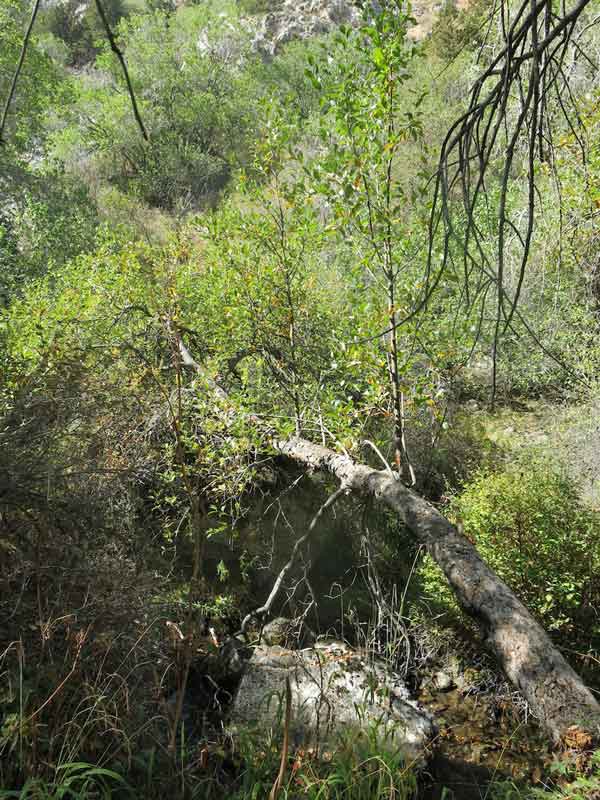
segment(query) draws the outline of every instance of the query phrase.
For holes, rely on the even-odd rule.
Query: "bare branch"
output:
[[[270,611],[282,587],[284,579],[294,565],[297,556],[302,546],[311,536],[314,531],[319,520],[325,511],[332,506],[345,491],[344,486],[341,486],[326,500],[313,517],[306,533],[296,541],[289,559],[281,570],[265,603],[259,608],[247,615],[242,622],[240,633],[245,634],[249,624],[254,619],[265,617]]]
[[[4,107],[2,117],[0,121],[0,145],[4,143],[4,133],[9,111],[15,92],[18,80],[25,58],[29,42],[41,0],[35,0],[33,7],[31,16],[28,27],[26,31],[17,65],[11,83],[9,91]]]
[[[120,63],[125,79],[135,118],[144,140],[149,141],[149,137],[140,114],[125,60],[122,52],[117,44],[110,26],[104,9],[101,0],[95,0],[96,6],[107,36],[111,49],[118,59]]]

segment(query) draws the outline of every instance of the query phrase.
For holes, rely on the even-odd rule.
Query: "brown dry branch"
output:
[[[276,800],[283,783],[287,766],[289,747],[289,735],[291,719],[292,696],[290,679],[289,674],[286,675],[285,696],[285,714],[281,755],[279,771],[269,795],[269,800]]]
[[[53,691],[49,697],[25,720],[23,724],[27,724],[38,716],[44,708],[46,708],[60,693],[70,679],[74,674],[78,666],[84,645],[87,640],[91,629],[91,625],[84,631],[80,631],[76,636],[76,650],[74,659],[70,670],[64,678]]]

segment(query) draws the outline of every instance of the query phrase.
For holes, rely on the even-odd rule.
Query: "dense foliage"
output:
[[[278,771],[282,730],[246,736],[240,752],[222,735],[217,710],[191,723],[175,700],[195,678],[190,652],[212,655],[200,631],[207,618],[224,638],[259,604],[328,491],[326,484],[296,474],[274,454],[273,440],[298,434],[400,476],[449,515],[579,667],[598,685],[600,530],[596,499],[582,496],[577,464],[558,448],[550,459],[533,448],[518,456],[488,435],[500,405],[535,415],[535,401],[545,397],[557,418],[563,404],[597,415],[600,184],[598,80],[591,66],[600,48],[591,10],[569,55],[579,128],[565,120],[560,96],[549,95],[547,116],[553,123],[553,157],[536,164],[537,215],[527,271],[521,284],[519,255],[530,196],[526,180],[528,150],[519,142],[506,202],[514,226],[505,246],[505,284],[520,291],[519,314],[496,350],[497,320],[491,284],[466,257],[458,186],[448,196],[456,231],[448,241],[430,221],[434,175],[443,135],[464,109],[469,88],[501,48],[502,24],[481,1],[463,11],[446,2],[429,38],[415,43],[408,35],[414,22],[401,2],[359,3],[355,26],[336,26],[311,39],[289,41],[268,58],[254,47],[255,33],[279,2],[104,2],[105,11],[127,71],[105,38],[94,4],[67,1],[42,7],[7,116],[0,168],[0,587],[0,797],[122,796],[266,797]],[[347,498],[321,520],[322,536],[297,568],[282,609],[323,632],[329,627],[385,657],[416,685],[469,638],[444,577],[395,520]],[[349,733],[333,756],[295,755],[282,796],[323,798],[414,797],[417,780],[399,752],[380,753],[369,730]],[[8,95],[30,11],[20,0],[0,0],[0,100]],[[499,146],[490,161],[482,198],[473,211],[485,258],[495,258],[503,153]],[[456,638],[443,645],[432,618],[441,613],[454,619]],[[165,621],[182,627],[186,650],[165,636]],[[494,408],[489,408],[493,356],[500,380]],[[145,138],[132,110],[128,79],[147,133]],[[504,109],[508,119],[519,114],[517,92]],[[576,784],[596,779],[564,768]],[[527,438],[516,425],[504,439]]]
[[[581,503],[578,485],[557,464],[529,452],[503,469],[475,473],[462,492],[454,497],[449,505],[449,513],[463,528],[465,535],[474,542],[487,563],[516,591],[518,595],[540,618],[548,630],[560,632],[562,641],[593,650],[597,648],[599,630],[597,577],[600,557],[599,532],[600,517]],[[443,577],[428,559],[423,568],[424,586],[430,598],[438,602],[444,598],[449,606],[453,605]]]

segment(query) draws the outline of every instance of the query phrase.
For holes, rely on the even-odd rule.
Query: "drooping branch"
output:
[[[140,114],[135,95],[125,60],[122,52],[117,43],[107,18],[105,10],[102,4],[101,0],[95,0],[97,10],[100,17],[108,39],[111,49],[118,59],[125,79],[133,111],[137,124],[144,139],[149,142],[149,137]]]
[[[131,102],[132,108],[137,124],[144,139],[149,142],[149,137],[141,116],[123,53],[117,44],[101,0],[95,0],[96,7],[106,33],[111,49],[119,60],[126,83]],[[37,14],[42,0],[34,0],[31,17],[26,31],[21,50],[0,120],[0,145],[4,144],[4,134],[9,112],[14,96],[17,84],[24,62]]]
[[[493,358],[492,401],[496,392],[498,353],[502,336],[513,328],[530,257],[537,210],[536,168],[539,161],[552,159],[552,121],[549,110],[549,98],[553,96],[568,128],[580,142],[576,129],[581,123],[563,66],[577,27],[592,0],[564,1],[558,10],[551,0],[522,0],[516,8],[506,0],[500,0],[497,11],[502,15],[503,46],[472,86],[467,109],[451,126],[442,144],[436,176],[428,235],[429,241],[423,294],[411,314],[424,309],[456,253],[460,252],[464,284],[460,299],[468,308],[487,303],[489,285],[496,287],[492,354]],[[512,176],[517,166],[526,172],[527,198],[524,221],[520,226],[510,217],[509,190]],[[495,212],[495,254],[488,249],[489,233],[481,228],[480,214],[490,215],[488,184],[496,159],[500,159],[499,195]],[[511,236],[515,238],[519,252],[516,276],[511,281],[507,273],[507,246]],[[443,257],[438,261],[440,246]]]
[[[300,438],[274,442],[277,452],[310,469],[327,472],[340,480],[340,490],[374,498],[397,514],[417,541],[423,546],[443,571],[462,608],[480,624],[486,643],[494,653],[509,679],[520,690],[543,727],[557,743],[573,734],[572,725],[581,733],[582,741],[589,742],[600,737],[600,706],[578,676],[554,646],[545,632],[511,590],[484,562],[473,545],[432,505],[403,484],[396,475],[356,463],[350,458]]]
[[[15,92],[20,73],[22,69],[33,28],[40,4],[41,0],[35,0],[27,30],[26,31],[21,50],[3,110],[2,117],[0,121],[0,145],[4,144],[4,133],[7,121],[9,111]]]

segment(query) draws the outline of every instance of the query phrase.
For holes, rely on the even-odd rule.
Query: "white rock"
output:
[[[363,727],[377,723],[381,725],[382,746],[401,748],[408,759],[423,763],[426,758],[427,746],[436,731],[432,718],[412,700],[402,680],[381,661],[376,661],[340,642],[333,642],[294,652],[278,646],[261,646],[256,649],[246,668],[233,705],[231,722],[235,726],[258,724],[261,729],[276,724],[282,717],[286,676],[290,678],[292,696],[291,741],[293,746],[335,745],[335,734],[348,729],[348,725]]]
[[[452,676],[442,671],[434,673],[433,680],[434,684],[436,688],[442,691],[447,691],[454,687],[455,683]]]
[[[294,38],[306,38],[326,33],[342,24],[355,25],[359,21],[360,13],[354,5],[346,0],[284,0],[280,7],[264,16],[255,37],[254,46],[258,50],[272,56],[283,45]]]

